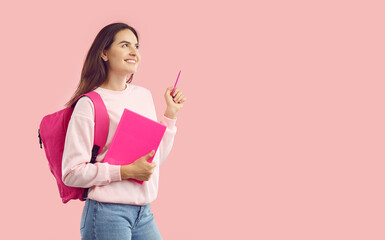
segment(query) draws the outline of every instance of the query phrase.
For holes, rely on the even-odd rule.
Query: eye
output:
[[[128,46],[128,44],[123,44],[122,47],[124,47],[124,48]],[[135,48],[138,49],[139,49],[139,45],[136,45]]]

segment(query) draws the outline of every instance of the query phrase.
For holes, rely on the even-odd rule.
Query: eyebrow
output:
[[[131,44],[130,42],[126,41],[120,41],[122,42],[118,43],[118,45],[122,43],[126,43]],[[139,43],[137,43],[134,45],[139,45]]]

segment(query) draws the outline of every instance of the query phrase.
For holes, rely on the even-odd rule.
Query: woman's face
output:
[[[115,36],[114,42],[113,42],[108,50],[104,50],[102,54],[102,58],[107,61],[108,70],[116,73],[125,75],[135,73],[137,69],[138,64],[140,60],[140,55],[138,50],[139,46],[136,37],[133,32],[128,29],[125,29],[118,32]]]

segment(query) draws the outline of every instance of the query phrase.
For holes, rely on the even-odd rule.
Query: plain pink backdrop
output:
[[[159,195],[151,206],[164,240],[215,239],[312,240],[337,239],[385,239],[384,149],[385,141],[384,86],[385,47],[384,1],[304,1],[245,1],[89,1],[4,1],[0,2],[1,56],[1,175],[1,239],[80,239],[79,226],[83,202],[61,203],[54,178],[49,171],[43,150],[39,148],[37,130],[42,117],[62,108],[76,88],[85,56],[97,32],[108,23],[120,21],[133,25],[139,32],[142,58],[133,82],[152,90],[159,118],[165,109],[163,94],[167,87],[172,85],[181,69],[179,86],[188,99],[177,120],[178,131],[173,149],[161,169]]]

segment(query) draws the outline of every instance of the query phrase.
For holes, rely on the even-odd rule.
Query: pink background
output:
[[[385,239],[384,149],[385,139],[384,89],[385,39],[384,1],[298,1],[275,0],[271,1],[90,1],[4,1],[0,2],[1,56],[1,147],[2,151],[1,178],[1,239],[80,239],[79,226],[83,202],[72,202],[63,206],[43,152],[38,146],[37,129],[43,116],[61,109],[75,90],[85,56],[97,32],[108,23],[123,21],[135,27],[139,31],[142,60],[132,82],[152,90],[159,118],[165,109],[163,95],[166,88],[172,86],[181,68],[180,87],[188,99],[177,120],[178,131],[172,152],[161,168],[159,196],[151,206],[164,239],[261,239],[266,240]]]

